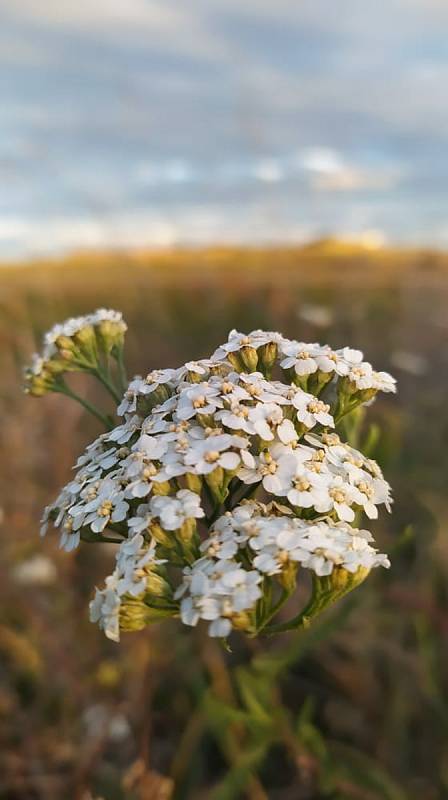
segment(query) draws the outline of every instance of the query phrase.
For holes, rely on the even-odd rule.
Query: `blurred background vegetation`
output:
[[[297,249],[222,249],[156,253],[119,253],[73,256],[60,261],[2,268],[0,275],[0,500],[2,524],[0,603],[0,800],[184,800],[244,798],[282,800],[435,800],[448,796],[447,611],[446,477],[448,464],[447,345],[448,256],[428,251],[378,250],[329,241]],[[131,375],[208,355],[231,329],[273,328],[293,338],[361,348],[377,368],[391,371],[399,379],[399,395],[380,398],[370,409],[363,432],[395,491],[394,514],[373,524],[381,549],[391,554],[392,570],[376,574],[307,632],[249,644],[234,636],[231,654],[174,622],[149,632],[126,635],[118,647],[88,622],[88,602],[94,585],[101,583],[114,557],[108,546],[91,548],[87,544],[71,556],[58,550],[56,537],[38,540],[38,522],[42,509],[67,479],[77,455],[97,432],[96,423],[63,397],[27,398],[21,394],[21,371],[47,328],[68,316],[86,313],[101,305],[122,310],[128,323],[127,354]],[[75,376],[79,390],[107,402],[84,376]],[[235,683],[229,683],[228,664],[237,667]]]

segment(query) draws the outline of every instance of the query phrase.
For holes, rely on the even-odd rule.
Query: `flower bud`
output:
[[[215,420],[211,414],[204,414],[198,413],[196,417],[197,422],[204,428],[213,428],[215,425]]]
[[[170,494],[172,488],[169,481],[165,481],[159,482],[153,481],[152,486],[152,494],[155,496],[165,496]]]
[[[39,397],[43,396],[51,391],[51,389],[42,378],[37,378],[35,377],[27,383],[25,387],[25,393],[35,397]]]
[[[74,334],[73,339],[78,346],[80,351],[87,360],[92,363],[93,366],[96,365],[98,359],[96,338],[93,326],[89,324],[90,325],[85,325],[78,331]]]
[[[186,378],[189,383],[201,383],[204,379],[204,375],[198,373],[193,370],[188,370]]]
[[[378,391],[377,389],[372,387],[368,389],[358,391],[356,396],[359,400],[359,403],[365,403],[373,399],[377,395]]]
[[[363,582],[369,573],[369,569],[360,566],[354,574],[341,567],[335,566],[330,575],[326,576],[313,575],[313,588],[311,598],[302,616],[302,623],[307,626],[313,618],[317,616],[330,605],[332,604],[354,589]]]
[[[241,349],[240,354],[241,360],[244,366],[246,372],[253,372],[257,370],[258,362],[258,357],[257,352],[254,347],[246,346]]]
[[[49,373],[52,375],[56,375],[63,372],[67,370],[67,363],[61,359],[52,358],[45,363],[45,372]]]
[[[184,522],[179,530],[179,535],[181,540],[186,544],[190,543],[196,531],[196,521],[192,518],[186,520]]]
[[[285,590],[289,592],[293,591],[296,585],[298,564],[292,561],[287,561],[278,577],[280,583]]]
[[[269,375],[276,361],[278,352],[278,347],[277,343],[273,342],[268,342],[268,343],[260,347],[258,351],[258,363],[260,370]]]
[[[299,387],[304,391],[310,391],[309,386],[310,375],[299,375],[292,369],[292,374],[290,379],[293,384]]]
[[[213,495],[214,499],[218,502],[222,502],[223,494],[225,487],[225,473],[223,468],[218,466],[212,472],[208,473],[205,477],[206,482],[210,489]]]
[[[241,373],[246,371],[245,366],[242,360],[241,356],[239,352],[230,352],[227,356],[228,360],[237,373]]]
[[[308,391],[318,397],[321,393],[327,384],[332,380],[334,372],[324,372],[318,369],[318,371],[309,376],[308,387]]]
[[[152,537],[160,544],[166,547],[170,548],[175,545],[174,537],[166,532],[158,523],[153,523],[148,527]]]
[[[136,631],[141,630],[149,624],[156,622],[160,619],[168,616],[172,616],[175,612],[166,610],[160,610],[149,606],[140,598],[135,598],[128,595],[123,598],[119,612],[119,626],[121,631]]]
[[[171,587],[164,577],[154,571],[150,571],[147,576],[147,590],[153,598],[170,598],[172,595]]]
[[[225,377],[229,372],[229,368],[227,364],[218,362],[210,367],[210,375],[213,376],[217,375],[218,376]]]
[[[360,567],[358,569],[354,574],[341,567],[335,567],[332,573],[327,579],[329,584],[339,598],[340,597],[351,591],[362,583],[368,575],[370,571],[368,568]]]
[[[142,395],[137,398],[137,412],[142,416],[148,416],[155,407],[165,402],[170,396],[169,388],[165,385],[159,385],[154,391],[146,395]]]
[[[67,336],[61,334],[57,338],[55,344],[59,351],[68,351],[72,352],[76,350],[76,345],[73,340],[73,339]]]
[[[123,346],[124,342],[124,335],[127,327],[123,321],[103,320],[95,326],[98,343],[102,350],[108,353]]]
[[[49,361],[44,364],[33,367],[26,368],[24,373],[25,383],[24,389],[26,393],[36,397],[40,397],[52,391],[56,384],[56,380],[49,370],[48,367]]]
[[[185,477],[184,475],[186,485],[189,490],[199,494],[201,493],[203,484],[201,477],[193,473],[186,473]]]
[[[60,350],[60,356],[64,362],[64,370],[76,370],[77,365],[76,362],[74,352],[66,349]]]
[[[250,614],[247,612],[237,612],[232,614],[231,621],[234,628],[238,630],[249,630],[252,626],[252,622]]]

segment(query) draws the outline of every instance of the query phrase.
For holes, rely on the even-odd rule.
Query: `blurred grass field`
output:
[[[368,420],[382,429],[374,451],[395,491],[394,515],[373,525],[380,547],[392,554],[392,570],[374,577],[307,634],[266,645],[273,650],[289,641],[290,674],[280,682],[294,732],[294,742],[278,739],[257,767],[267,794],[249,782],[234,795],[228,787],[215,797],[284,800],[357,800],[435,800],[448,796],[447,630],[448,620],[447,476],[448,472],[448,255],[419,251],[370,251],[342,243],[326,242],[300,249],[242,250],[223,249],[148,254],[144,252],[73,256],[62,261],[0,267],[0,502],[2,521],[0,604],[0,796],[1,800],[176,799],[206,800],[237,766],[221,755],[217,725],[220,712],[207,695],[207,682],[223,688],[222,663],[211,648],[204,667],[198,663],[198,639],[173,624],[158,631],[125,636],[121,646],[112,645],[87,619],[91,588],[107,574],[112,555],[108,548],[83,548],[73,556],[58,551],[56,537],[38,540],[38,523],[42,509],[65,481],[78,454],[96,432],[96,423],[62,397],[28,398],[21,394],[21,371],[46,329],[59,320],[104,306],[120,309],[128,322],[127,355],[131,374],[208,355],[231,329],[273,328],[293,338],[359,347],[378,368],[390,371],[399,379],[399,396],[381,398],[369,411]],[[77,375],[77,386],[88,396],[107,402],[88,381]],[[248,647],[236,641],[231,659],[243,664],[248,660]],[[319,626],[332,629],[329,640],[319,636]]]

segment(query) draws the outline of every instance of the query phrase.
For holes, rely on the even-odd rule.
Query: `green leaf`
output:
[[[209,794],[209,800],[239,800],[242,796],[242,794],[255,774],[257,769],[264,759],[269,748],[270,742],[265,741],[241,752],[237,762],[229,769],[224,778],[214,790]]]
[[[251,716],[248,712],[226,703],[217,697],[210,690],[204,693],[202,701],[204,712],[212,728],[218,729],[226,727],[231,723],[241,723],[248,724],[251,720]]]
[[[272,687],[270,683],[263,674],[255,675],[251,669],[239,668],[236,672],[236,679],[242,701],[249,712],[251,720],[266,727],[272,727],[273,723],[273,708]]]

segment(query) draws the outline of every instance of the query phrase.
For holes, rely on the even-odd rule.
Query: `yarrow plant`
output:
[[[50,523],[60,530],[60,544],[70,552],[81,542],[116,542],[116,567],[92,600],[89,613],[109,638],[118,641],[121,631],[139,630],[162,618],[175,617],[188,627],[204,622],[210,636],[226,639],[234,629],[253,637],[304,627],[328,605],[359,585],[375,566],[389,567],[388,557],[376,550],[371,532],[359,526],[361,518],[377,519],[379,507],[391,508],[390,488],[377,463],[342,440],[337,430],[341,420],[361,406],[371,403],[379,391],[395,393],[395,381],[388,373],[375,371],[359,350],[288,340],[279,333],[257,330],[247,335],[231,330],[227,341],[207,359],[191,361],[176,369],[158,369],[134,378],[124,390],[123,340],[126,327],[119,312],[103,310],[56,326],[46,335],[43,352],[26,373],[27,391],[36,397],[52,391],[65,393],[87,405],[65,383],[65,372],[80,370],[96,376],[118,402],[118,424],[94,407],[88,407],[107,427],[77,460],[74,477],[44,513],[42,534]],[[313,582],[308,603],[288,621],[274,619],[308,572]]]

